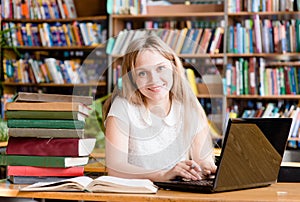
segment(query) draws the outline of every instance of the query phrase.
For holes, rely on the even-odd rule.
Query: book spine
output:
[[[79,138],[44,138],[24,137],[10,137],[8,141],[6,153],[7,152],[8,155],[19,155],[40,156],[79,156]]]
[[[66,168],[47,168],[43,167],[23,166],[7,166],[7,175],[10,176],[83,176],[84,172],[84,168],[85,167],[81,166]]]
[[[7,126],[10,128],[56,128],[75,129],[80,129],[84,128],[85,123],[84,121],[72,120],[39,120],[21,119],[9,119],[7,122]]]
[[[67,159],[71,159],[71,157],[48,156],[34,156],[14,155],[7,155],[3,158],[6,158],[6,161],[7,165],[14,166],[28,166],[45,167],[64,168],[71,167],[66,164]]]

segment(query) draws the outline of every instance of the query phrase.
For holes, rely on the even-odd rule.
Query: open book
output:
[[[150,180],[146,179],[127,179],[109,176],[101,176],[95,179],[93,179],[87,176],[79,176],[81,177],[76,177],[59,181],[53,182],[40,182],[29,185],[20,189],[20,191],[77,191],[100,192],[105,192],[126,193],[156,193],[158,189]]]

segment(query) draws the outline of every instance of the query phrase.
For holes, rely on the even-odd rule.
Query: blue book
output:
[[[250,30],[249,31],[249,51],[250,53],[254,53],[253,42],[253,29],[252,29]]]
[[[229,41],[228,39],[228,47],[227,49],[228,53],[233,53],[234,51],[234,27],[232,26],[229,27],[228,37]]]
[[[274,42],[273,33],[273,29],[271,26],[269,29],[269,34],[270,44],[269,42],[270,49],[270,53],[274,53]]]
[[[237,23],[236,25],[237,33],[237,42],[238,40],[237,47],[237,53],[243,53],[243,46],[244,42],[243,33],[243,29],[241,23]]]
[[[190,48],[192,44],[192,35],[194,31],[194,29],[188,29],[187,33],[185,37],[183,45],[180,53],[183,54],[189,54],[191,50],[190,49],[192,48]]]

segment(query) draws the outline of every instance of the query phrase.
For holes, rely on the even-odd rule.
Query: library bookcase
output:
[[[197,80],[198,92],[197,96],[205,109],[210,119],[214,122],[221,134],[224,126],[223,122],[228,117],[274,117],[291,116],[298,113],[300,94],[299,80],[300,74],[299,62],[300,55],[299,20],[299,6],[296,1],[273,1],[265,0],[261,1],[253,0],[225,0],[221,1],[205,1],[209,4],[193,4],[192,0],[190,5],[184,5],[184,1],[168,1],[174,4],[167,6],[142,6],[137,8],[117,5],[112,6],[109,25],[110,29],[109,36],[114,39],[112,45],[108,51],[113,68],[111,73],[112,83],[116,84],[119,76],[120,62],[129,40],[135,35],[131,30],[136,30],[147,29],[157,33],[167,44],[174,48],[175,52],[181,57],[186,67],[195,70],[196,77],[203,77]],[[171,36],[175,33],[187,40],[192,40],[202,51],[185,49],[183,44],[180,49],[174,45]],[[200,45],[204,35],[204,30],[199,41],[192,35],[197,29],[207,30],[211,34],[206,49]],[[220,40],[214,48],[210,47],[217,36]],[[293,130],[295,136],[299,137],[299,125]]]
[[[7,45],[1,47],[1,77],[2,91],[1,89],[2,103],[4,103],[19,91],[52,93],[61,94],[91,95],[98,97],[107,94],[107,56],[105,53],[105,45],[108,34],[108,17],[106,7],[106,1],[88,0],[83,2],[79,0],[69,1],[58,0],[56,1],[43,1],[42,5],[38,4],[34,5],[34,1],[23,1],[31,4],[18,5],[10,1],[2,1],[2,7],[6,11],[2,13],[1,30],[10,30],[4,34]],[[7,8],[7,2],[11,5]]]

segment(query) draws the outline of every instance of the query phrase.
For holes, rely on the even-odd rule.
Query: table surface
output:
[[[129,194],[107,193],[98,193],[76,192],[19,192],[20,185],[14,185],[7,183],[0,183],[0,197],[14,197],[37,198],[53,199],[74,200],[97,201],[131,201],[129,202],[138,201],[155,201],[166,202],[186,201],[190,202],[197,201],[221,201],[225,202],[240,201],[244,202],[257,201],[267,201],[271,202],[278,201],[300,201],[300,183],[277,183],[267,187],[235,191],[218,193],[208,194],[195,193],[160,190],[155,194]]]

